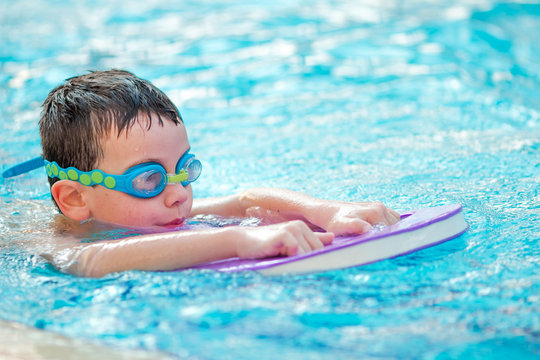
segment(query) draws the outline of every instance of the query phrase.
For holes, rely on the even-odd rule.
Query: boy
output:
[[[70,79],[52,91],[44,102],[40,124],[44,163],[47,167],[53,200],[64,217],[64,224],[69,223],[75,228],[93,223],[107,223],[128,227],[158,228],[165,232],[87,243],[67,241],[49,257],[56,266],[77,275],[97,277],[108,273],[133,269],[144,270],[170,270],[230,257],[251,258],[299,254],[322,248],[333,240],[334,235],[365,232],[376,223],[393,224],[399,220],[399,214],[379,203],[349,203],[317,199],[287,190],[267,189],[253,189],[227,197],[193,200],[191,184],[199,176],[201,165],[191,152],[187,134],[177,108],[165,94],[148,82],[126,71],[110,70],[94,72]],[[255,227],[234,226],[199,230],[165,231],[183,224],[187,218],[201,214],[213,214],[226,217],[258,217],[267,225]],[[311,228],[319,228],[327,232],[314,232]]]

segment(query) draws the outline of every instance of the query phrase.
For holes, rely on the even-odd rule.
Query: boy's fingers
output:
[[[357,218],[342,218],[336,221],[331,224],[327,230],[332,232],[336,235],[358,234],[362,234],[372,229],[372,225],[368,222]]]
[[[401,218],[400,214],[394,210],[389,208],[387,208],[387,210],[384,215],[384,218],[386,225],[392,225],[398,222]]]
[[[305,250],[308,252],[320,249],[324,247],[324,245],[317,235],[316,234],[310,231],[310,233],[306,234],[304,237],[304,242],[306,246]]]
[[[401,215],[396,211],[392,209],[389,209],[392,216],[395,221],[394,223],[396,223],[401,220]]]
[[[285,236],[282,240],[280,245],[281,245],[280,255],[291,256],[301,253],[301,248],[298,242],[291,236]]]
[[[308,253],[312,251],[322,249],[325,245],[329,243],[333,240],[334,236],[332,233],[315,233],[310,231],[310,233],[305,234],[299,241],[298,251],[297,254],[303,254]]]
[[[307,240],[302,240],[304,241],[299,241],[298,251],[297,253],[298,255],[307,253],[311,251],[312,251],[310,244]]]
[[[320,249],[332,242],[334,238],[334,233],[330,232],[323,233],[319,232],[313,232],[305,223],[298,221],[292,221],[289,225],[289,233],[281,238],[279,245],[280,249],[279,254],[288,256],[299,255],[311,252],[311,251]]]
[[[364,220],[373,225],[381,223],[387,225],[391,225],[395,223],[400,220],[400,215],[394,210],[385,206],[383,203],[375,201],[377,202],[364,203],[364,209],[358,208],[358,212],[355,213]]]
[[[323,245],[327,245],[331,244],[335,236],[334,233],[330,232],[318,232],[314,233]]]

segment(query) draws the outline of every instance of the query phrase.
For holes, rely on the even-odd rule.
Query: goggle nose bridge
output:
[[[180,170],[180,172],[179,173],[175,175],[167,174],[167,185],[170,184],[176,184],[181,183],[188,180],[189,176],[187,172],[184,170]]]

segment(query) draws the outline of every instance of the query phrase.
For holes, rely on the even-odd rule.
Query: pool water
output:
[[[13,180],[0,180],[0,319],[120,350],[143,350],[183,358],[206,359],[371,359],[523,359],[540,357],[540,274],[539,227],[540,139],[540,4],[532,1],[463,0],[453,1],[301,1],[155,1],[131,3],[123,1],[0,1],[0,170],[40,154],[37,124],[41,103],[49,91],[67,78],[93,69],[124,68],[154,82],[178,104],[186,123],[192,147],[204,163],[204,173],[194,186],[195,197],[225,195],[255,186],[284,187],[319,197],[351,201],[380,200],[399,211],[460,202],[471,229],[458,239],[413,254],[357,268],[305,275],[267,277],[251,272],[225,274],[208,271],[163,272],[127,272],[96,279],[78,278],[58,272],[32,251],[33,245],[50,232],[49,225],[54,213],[44,172],[38,171]]]

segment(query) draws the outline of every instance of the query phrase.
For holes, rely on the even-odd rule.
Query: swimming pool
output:
[[[388,1],[376,6],[368,1],[278,1],[266,2],[186,1],[178,5],[159,0],[136,5],[121,1],[1,2],[0,21],[0,170],[39,153],[38,108],[50,89],[66,78],[95,68],[125,68],[156,83],[180,106],[194,150],[206,165],[203,175],[194,188],[195,196],[224,195],[254,186],[284,187],[321,197],[346,200],[380,200],[399,210],[461,202],[471,229],[463,236],[436,247],[363,267],[308,275],[267,277],[254,273],[219,273],[204,271],[169,273],[126,272],[97,279],[77,278],[59,273],[31,251],[32,244],[48,233],[53,211],[44,174],[37,172],[0,185],[0,319],[119,349],[142,349],[175,357],[208,359],[293,358],[311,359],[402,358],[442,359],[459,358],[537,358],[540,354],[540,290],[539,213],[540,5],[529,1]]]

